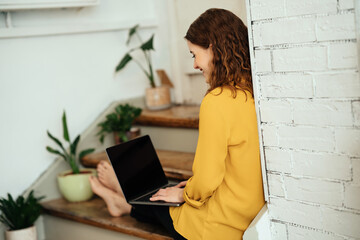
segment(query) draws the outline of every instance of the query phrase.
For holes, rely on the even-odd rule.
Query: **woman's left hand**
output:
[[[161,189],[150,198],[150,201],[157,201],[161,200],[166,202],[179,203],[183,203],[184,201],[183,196],[184,188],[176,187],[168,187],[164,189]]]

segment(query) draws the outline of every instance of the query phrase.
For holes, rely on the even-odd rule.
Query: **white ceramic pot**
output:
[[[5,232],[6,240],[37,240],[37,233],[35,225],[27,228],[18,230],[8,231]]]
[[[93,195],[93,194],[89,180],[89,176],[96,175],[96,169],[81,169],[79,174],[71,174],[72,170],[68,170],[61,173],[57,176],[58,184],[61,193],[65,199],[71,202],[79,202],[89,200]]]
[[[160,110],[165,109],[171,107],[171,103],[170,90],[168,86],[162,86],[158,87],[152,88],[147,88],[146,91],[146,105],[149,110]]]

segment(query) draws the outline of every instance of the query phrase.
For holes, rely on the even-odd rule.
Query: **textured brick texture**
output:
[[[261,93],[264,98],[311,98],[314,96],[313,85],[313,78],[311,75],[299,74],[275,74],[271,75],[262,75],[257,77],[261,89]]]
[[[268,203],[272,240],[349,240],[360,239],[360,83],[358,69],[358,54],[356,38],[354,0],[250,0],[249,4],[251,16],[250,22],[251,45],[253,49],[252,64],[254,83],[257,89],[256,98],[259,108],[259,118],[264,160],[266,164]]]
[[[287,228],[285,224],[276,222],[270,222],[271,235],[271,239],[274,240],[282,240],[287,238]]]

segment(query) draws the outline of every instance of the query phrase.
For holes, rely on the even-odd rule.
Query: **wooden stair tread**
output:
[[[75,203],[71,203],[61,198],[41,203],[44,212],[50,215],[59,217],[87,224],[98,227],[115,231],[134,236],[146,239],[155,240],[168,240],[173,239],[161,226],[140,222],[129,216],[113,217],[109,214],[105,203],[101,198],[95,198],[85,202]]]
[[[134,124],[138,125],[149,126],[173,127],[184,128],[192,128],[197,129],[199,122],[199,114],[200,106],[190,105],[177,105],[172,107],[168,109],[157,111],[151,111],[147,109],[143,109],[141,115],[135,120]]]
[[[192,166],[195,154],[193,153],[189,153],[173,151],[161,150],[156,150],[160,161],[162,165],[166,176],[171,179],[181,180],[185,180],[189,179],[192,175]],[[81,159],[82,164],[86,167],[90,167],[95,168],[100,161],[103,160],[109,161],[106,152],[98,152],[100,153],[95,153],[87,155]]]

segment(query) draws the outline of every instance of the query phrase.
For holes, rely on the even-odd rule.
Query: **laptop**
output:
[[[166,177],[156,152],[149,136],[145,135],[123,143],[110,147],[106,149],[107,154],[119,183],[123,191],[126,201],[130,204],[170,206],[180,206],[182,203],[171,203],[163,201],[151,201],[148,199],[160,189],[176,185],[175,183],[170,183]]]

